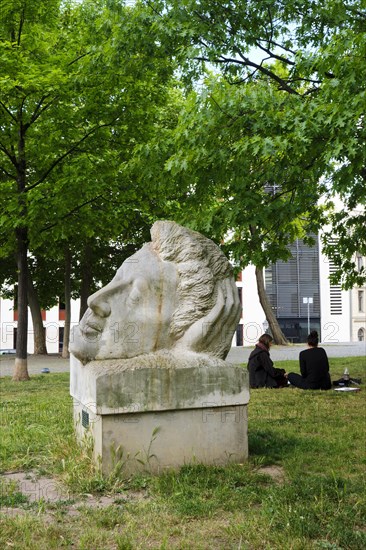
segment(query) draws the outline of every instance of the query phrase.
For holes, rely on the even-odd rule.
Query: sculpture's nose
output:
[[[111,312],[111,308],[108,302],[98,293],[98,292],[88,298],[88,305],[89,307],[97,316],[102,317],[107,317],[109,316]]]

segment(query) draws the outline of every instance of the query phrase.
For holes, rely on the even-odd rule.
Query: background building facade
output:
[[[340,285],[331,284],[329,278],[335,267],[321,251],[319,235],[311,247],[299,239],[290,247],[292,257],[288,262],[278,261],[265,269],[265,278],[266,290],[280,326],[287,338],[293,342],[305,342],[309,327],[317,330],[323,343],[353,342],[366,340],[366,286],[346,291],[341,289]],[[253,345],[261,333],[268,328],[264,312],[260,304],[256,288],[255,271],[252,265],[243,271],[243,345]],[[355,261],[359,269],[365,264],[366,258],[358,256]]]

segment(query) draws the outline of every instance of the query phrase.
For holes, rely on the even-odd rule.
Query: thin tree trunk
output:
[[[26,222],[27,209],[25,197],[26,181],[25,129],[22,122],[22,108],[18,110],[19,130],[18,151],[17,168],[17,184],[19,213],[21,222],[15,232],[17,245],[18,290],[17,303],[18,316],[15,367],[13,380],[18,381],[29,380],[29,376],[27,366],[27,344],[28,330],[27,271],[28,233]]]
[[[26,228],[19,228],[16,230],[17,244],[17,257],[18,279],[17,308],[18,313],[17,332],[16,347],[15,368],[13,376],[13,381],[24,381],[30,379],[27,367],[27,348],[28,326],[28,314],[27,291],[27,255],[28,245],[27,232]]]
[[[64,330],[63,341],[62,358],[69,358],[69,345],[70,335],[71,313],[71,254],[69,249],[65,249],[65,270],[64,289],[65,315]]]
[[[255,271],[256,277],[257,286],[258,294],[260,302],[265,314],[268,323],[275,343],[279,345],[288,345],[288,341],[285,336],[281,330],[277,320],[274,314],[265,289],[263,273],[263,268],[256,267]]]
[[[37,294],[32,281],[29,271],[28,270],[27,288],[28,302],[30,309],[32,317],[34,336],[34,354],[39,355],[47,355],[46,337],[44,328],[43,323],[41,311]]]
[[[81,278],[80,301],[80,310],[79,319],[82,318],[87,308],[87,300],[91,293],[92,275],[92,248],[91,244],[88,242],[85,244],[83,256],[81,262]]]

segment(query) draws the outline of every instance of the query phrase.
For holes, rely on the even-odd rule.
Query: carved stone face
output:
[[[171,348],[173,344],[169,331],[170,322],[176,306],[177,286],[177,272],[173,263],[162,261],[152,248],[151,244],[147,244],[135,254],[126,260],[118,270],[112,281],[88,298],[88,308],[78,326],[74,328],[69,350],[83,363],[94,360],[129,358],[163,349]]]

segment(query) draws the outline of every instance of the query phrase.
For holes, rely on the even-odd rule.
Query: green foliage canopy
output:
[[[315,231],[323,217],[323,208],[316,205],[323,188],[316,184],[324,170],[324,163],[318,160],[326,139],[317,139],[309,146],[312,136],[304,133],[306,111],[302,102],[297,96],[287,97],[266,83],[259,83],[234,88],[223,79],[213,78],[205,84],[203,93],[191,93],[174,134],[177,152],[167,161],[167,167],[174,175],[188,172],[191,179],[191,191],[187,195],[182,215],[186,223],[193,219],[197,228],[214,236],[242,268],[251,262],[258,266],[264,266],[280,258],[288,259],[288,245],[296,238]],[[286,136],[281,134],[286,127]]]
[[[283,95],[281,114],[287,113],[280,128],[276,129],[278,145],[273,155],[269,152],[273,169],[277,163],[279,150],[292,141],[295,123],[297,135],[303,137],[292,142],[292,160],[286,159],[286,171],[293,174],[293,182],[299,187],[306,184],[310,198],[328,191],[323,198],[329,205],[333,195],[339,196],[344,204],[343,212],[334,212],[330,218],[332,226],[330,232],[324,235],[325,250],[339,268],[334,277],[347,288],[366,280],[366,272],[355,272],[354,253],[366,254],[365,133],[364,125],[366,73],[366,13],[364,3],[356,0],[327,0],[323,2],[288,0],[274,1],[263,0],[238,2],[203,0],[196,2],[192,0],[152,1],[142,0],[142,4],[155,15],[155,25],[160,29],[162,40],[174,46],[176,55],[188,82],[196,81],[211,67],[232,85],[232,92],[228,87],[225,92],[236,99],[237,95],[235,88],[255,85],[257,89],[257,103],[253,101],[252,110],[268,129],[268,145],[273,139],[272,132],[278,116],[278,93]],[[265,83],[268,87],[268,100],[264,109],[263,96]],[[220,109],[227,112],[227,101],[221,99]],[[313,158],[313,164],[304,163],[304,147],[308,159]],[[230,180],[232,164],[227,163],[227,176]],[[240,119],[245,131],[247,117],[243,115]],[[275,172],[277,185],[283,185],[283,181]],[[229,111],[226,125],[233,123]],[[258,152],[253,147],[249,154],[256,156]],[[191,163],[188,155],[184,162]]]
[[[151,201],[151,188],[135,179],[137,161],[133,162],[135,151],[157,131],[161,108],[166,106],[166,98],[173,71],[173,65],[155,39],[148,16],[126,6],[120,1],[94,1],[74,2],[20,0],[5,2],[0,15],[0,57],[2,66],[0,100],[0,173],[1,199],[0,203],[1,253],[5,258],[15,252],[15,230],[19,225],[27,228],[28,247],[39,256],[46,249],[55,256],[66,245],[80,250],[85,239],[104,239],[106,247],[109,240],[129,241],[144,231],[154,208],[160,209],[166,194],[165,189],[155,193],[155,206]],[[23,171],[25,175],[20,189],[19,175]],[[21,150],[19,136],[23,136]]]
[[[86,241],[98,240],[96,250],[105,250],[113,242],[134,241],[144,232],[153,210],[150,200],[151,190],[147,185],[140,189],[129,166],[137,147],[158,131],[159,107],[166,104],[166,94],[175,68],[154,35],[148,15],[126,6],[119,0],[76,1],[40,0],[11,0],[3,2],[0,17],[0,62],[2,69],[0,80],[0,183],[1,189],[0,212],[0,233],[1,255],[6,259],[17,256],[18,272],[18,339],[23,347],[22,360],[26,354],[26,293],[26,272],[44,264],[41,257],[45,253],[62,260],[61,253],[66,246],[80,254]],[[156,209],[160,212],[166,190],[161,188],[156,197]],[[28,251],[32,252],[32,262],[29,261]]]

